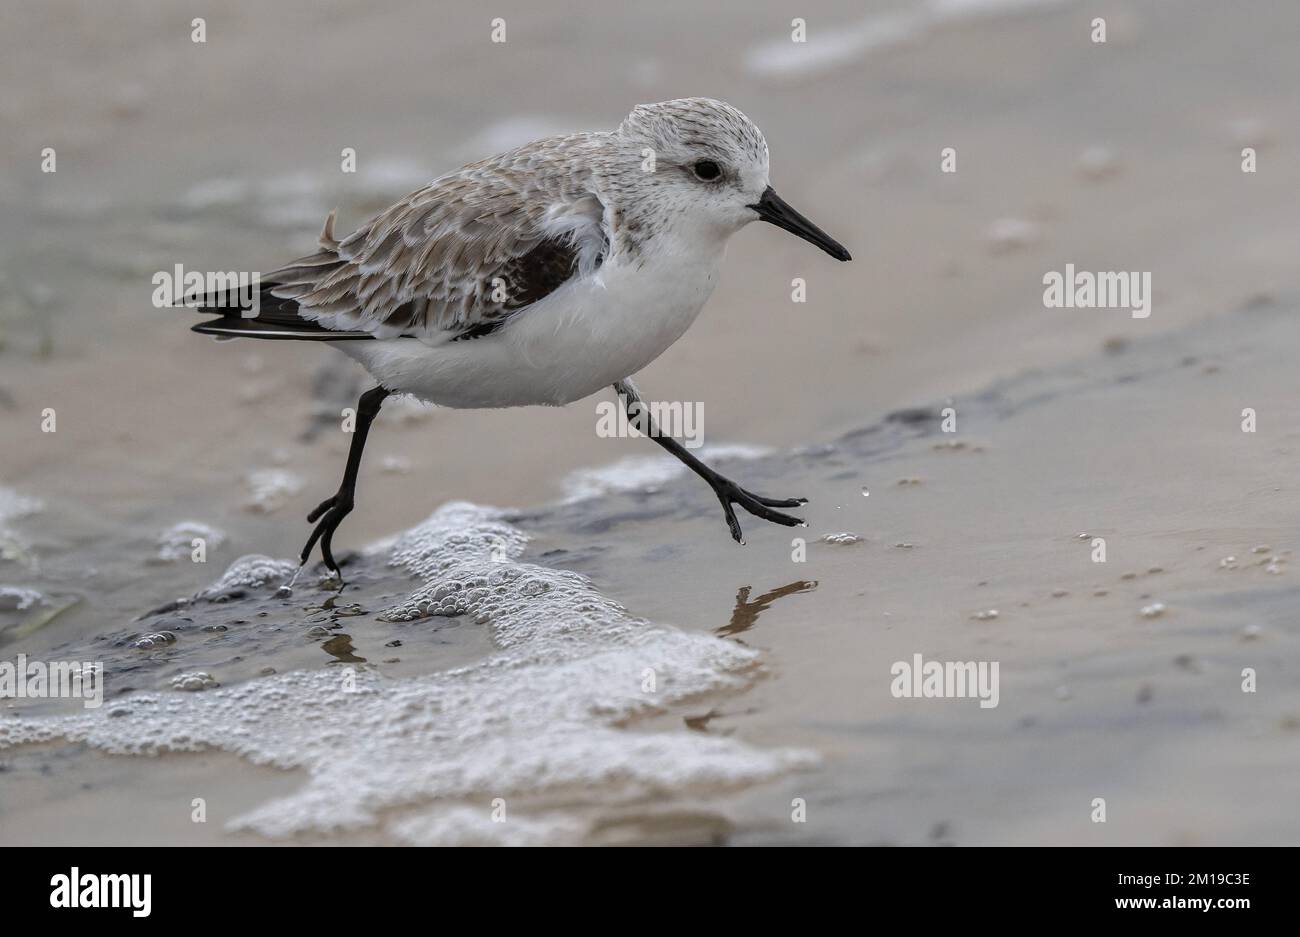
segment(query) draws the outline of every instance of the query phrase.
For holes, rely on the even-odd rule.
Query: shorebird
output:
[[[751,221],[763,220],[805,239],[840,261],[852,259],[846,249],[781,199],[769,183],[768,145],[759,129],[739,110],[715,99],[690,98],[637,106],[615,130],[549,137],[463,167],[413,192],[341,240],[334,238],[334,212],[326,220],[317,251],[259,278],[255,317],[224,292],[186,298],[185,305],[220,316],[193,326],[194,331],[217,336],[329,342],[363,366],[379,385],[361,395],[342,483],[306,519],[315,526],[300,556],[304,566],[318,541],[326,567],[341,579],[332,551],[332,536],[353,507],[358,473],[370,425],[390,393],[405,393],[438,405],[462,409],[569,404],[612,385],[630,416],[645,420],[644,402],[630,378],[680,338],[698,315],[716,284],[727,240]],[[647,434],[707,482],[719,498],[733,539],[744,543],[733,505],[769,522],[795,527],[804,521],[777,510],[807,503],[803,498],[777,499],[756,495],[709,467],[650,422]]]

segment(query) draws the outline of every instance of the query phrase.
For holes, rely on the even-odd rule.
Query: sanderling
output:
[[[629,377],[653,361],[688,329],[713,291],[728,238],[753,220],[762,219],[806,239],[840,261],[850,260],[847,250],[782,200],[769,184],[768,147],[759,129],[738,109],[717,100],[690,98],[636,107],[616,130],[549,137],[446,174],[386,209],[343,240],[334,238],[334,212],[325,222],[318,251],[261,278],[254,317],[223,293],[189,297],[185,304],[221,317],[195,325],[193,331],[226,337],[328,341],[364,366],[379,385],[361,395],[344,476],[338,491],[306,518],[316,525],[300,556],[304,565],[318,540],[327,568],[340,575],[330,547],[333,533],[353,507],[358,470],[371,422],[390,393],[406,393],[436,404],[460,409],[567,404],[612,385],[633,417],[642,401]],[[743,542],[733,505],[770,522],[794,527],[804,521],[776,510],[806,503],[803,498],[775,499],[756,495],[716,472],[650,424],[648,435],[701,476],[716,491],[734,540]]]

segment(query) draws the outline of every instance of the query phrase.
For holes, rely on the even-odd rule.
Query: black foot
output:
[[[750,514],[770,522],[790,527],[805,525],[803,519],[771,509],[797,507],[808,502],[805,498],[783,499],[767,498],[745,490],[729,479],[720,476],[710,482],[723,507],[727,523],[733,539],[743,545],[742,532],[732,505],[738,505]]]
[[[301,560],[305,565],[315,544],[320,541],[322,555],[327,568],[341,580],[340,570],[332,554],[331,543],[333,534],[343,520],[353,510],[353,501],[350,492],[341,492],[324,501],[308,515],[307,521],[311,523],[319,521],[301,553]]]

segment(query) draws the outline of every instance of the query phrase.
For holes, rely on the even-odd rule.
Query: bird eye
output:
[[[693,163],[692,170],[696,177],[704,181],[710,181],[715,180],[721,176],[721,169],[717,163],[711,160],[701,160]]]

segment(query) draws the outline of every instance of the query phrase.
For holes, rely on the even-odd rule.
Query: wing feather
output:
[[[578,172],[536,170],[542,155],[561,156],[576,138],[552,138],[452,173],[405,197],[341,241],[334,240],[331,215],[321,236],[321,249],[265,276],[274,297],[297,303],[297,315],[326,329],[367,333],[381,339],[405,334],[425,338],[488,335],[503,319],[540,300],[579,272],[589,272],[598,266],[608,246],[603,205]]]

